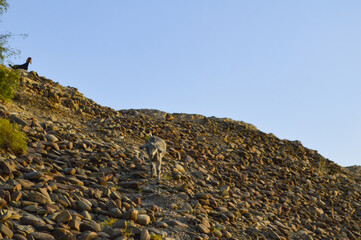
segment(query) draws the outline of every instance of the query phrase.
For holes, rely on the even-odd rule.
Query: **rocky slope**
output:
[[[0,108],[0,116],[8,118],[20,125],[28,137],[29,152],[21,156],[3,152],[0,158],[0,231],[2,239],[220,239],[361,239],[361,221],[360,179],[356,168],[352,171],[343,168],[324,158],[315,151],[306,148],[298,141],[281,140],[272,134],[263,133],[252,125],[228,119],[210,118],[198,115],[170,114],[155,110],[116,110],[100,106],[71,87],[64,87],[35,73],[23,71],[20,89],[13,103],[3,103]],[[168,152],[164,160],[162,181],[158,184],[149,175],[149,162],[147,156],[139,148],[153,134],[165,139],[168,145]]]

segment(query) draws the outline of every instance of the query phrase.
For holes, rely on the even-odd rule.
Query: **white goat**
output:
[[[153,177],[157,177],[157,181],[160,181],[161,169],[162,159],[164,156],[166,152],[166,144],[164,140],[158,137],[154,136],[152,136],[145,145],[141,146],[140,149],[145,149],[151,161],[151,176]]]

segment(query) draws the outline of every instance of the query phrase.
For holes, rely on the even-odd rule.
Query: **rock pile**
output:
[[[101,106],[86,98],[74,88],[62,86],[33,72],[23,71],[20,90],[14,102],[3,104],[0,108],[0,115],[19,124],[28,137],[28,154],[18,156],[5,152],[0,155],[0,239],[83,239],[236,239],[361,239],[360,175],[343,168],[324,158],[315,151],[306,148],[298,141],[281,140],[272,134],[266,134],[247,123],[198,115],[170,114],[155,110],[115,110]],[[138,148],[152,135],[157,135],[167,141],[168,151],[164,160],[162,182],[158,184],[149,175],[149,162],[145,153]]]

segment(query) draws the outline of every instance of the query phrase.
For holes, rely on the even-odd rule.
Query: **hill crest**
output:
[[[361,239],[359,219],[361,215],[359,195],[360,185],[360,176],[324,158],[314,150],[307,149],[298,141],[282,140],[273,135],[261,132],[254,126],[244,122],[192,114],[170,113],[147,109],[116,110],[102,106],[87,98],[74,87],[65,87],[34,72],[21,71],[21,87],[13,103],[5,103],[0,109],[0,115],[20,124],[28,137],[29,153],[20,157],[4,152],[1,158],[0,200],[3,204],[1,220],[6,228],[0,229],[3,237],[11,238],[14,234],[20,239],[20,235],[37,239],[49,238],[62,239],[149,239],[151,234],[169,239]],[[159,185],[150,177],[148,156],[138,148],[153,134],[164,139],[169,147],[164,161],[162,181]]]

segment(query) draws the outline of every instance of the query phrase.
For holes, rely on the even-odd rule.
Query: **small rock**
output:
[[[120,219],[118,220],[114,223],[112,227],[114,228],[118,228],[125,229],[127,228],[127,223],[125,219]]]
[[[45,225],[45,221],[40,218],[36,216],[31,214],[28,214],[23,216],[20,219],[20,223],[24,225],[30,225],[35,226],[40,224],[41,225]]]
[[[202,224],[198,224],[200,225],[197,225],[197,230],[201,233],[203,233],[208,234],[210,231],[211,230]]]
[[[52,232],[52,234],[55,239],[68,240],[75,240],[74,236],[75,235],[68,230],[63,228],[58,228]]]
[[[14,234],[13,237],[14,240],[28,240],[26,237],[20,234]]]
[[[132,209],[128,210],[125,214],[125,219],[130,220],[132,220],[136,222],[137,220],[138,214],[138,210],[134,209]]]
[[[91,211],[92,207],[91,209],[91,205],[88,204],[88,202],[80,200],[81,201],[77,201],[77,207],[79,211]]]
[[[93,221],[88,221],[90,222],[82,222],[80,225],[80,231],[82,232],[87,231],[100,232],[101,230],[101,226],[97,223]]]
[[[0,217],[0,221],[3,222],[4,222],[12,216],[12,213],[9,211],[5,211],[5,213],[1,214]]]
[[[2,209],[5,205],[6,207],[7,202],[2,198],[0,198],[0,209]]]
[[[83,233],[79,239],[82,240],[91,240],[96,239],[98,238],[98,234],[96,232],[88,231],[84,233],[84,235]]]
[[[177,220],[174,219],[169,221],[169,225],[174,226],[178,226],[182,228],[188,228],[188,225]]]
[[[10,238],[14,237],[13,236],[13,233],[7,226],[2,223],[0,223],[0,232]]]
[[[65,168],[64,171],[65,174],[68,175],[75,175],[76,171],[76,169],[74,168]]]
[[[80,227],[81,221],[77,219],[73,219],[71,220],[70,220],[69,224],[68,224],[70,228],[75,230],[78,231],[80,230]]]
[[[60,214],[56,216],[55,220],[60,223],[65,223],[71,220],[72,218],[72,216],[69,211],[66,210],[60,213]]]
[[[164,222],[159,221],[155,221],[157,222],[154,222],[154,225],[158,228],[164,228],[168,227],[168,224]]]
[[[52,235],[47,233],[41,232],[34,232],[30,234],[33,238],[34,237],[35,240],[50,240],[55,239]]]
[[[121,218],[123,214],[121,210],[118,208],[112,208],[110,212],[114,214],[117,218]]]
[[[10,163],[11,162],[7,162],[4,160],[0,159],[0,168],[3,174],[8,175],[13,172],[17,170],[16,169],[15,165]]]
[[[33,187],[35,184],[35,183],[26,179],[21,179],[17,179],[17,182],[21,184],[22,188],[25,189]],[[24,178],[25,178],[25,174],[24,173]],[[38,172],[37,174],[39,174]],[[42,174],[41,175],[42,177]]]
[[[149,224],[151,220],[149,216],[145,214],[139,214],[137,217],[136,223],[137,221],[137,223],[145,226]]]
[[[193,211],[193,209],[191,205],[187,202],[185,202],[181,210],[188,213],[192,213]]]
[[[52,142],[56,142],[60,140],[55,136],[51,134],[47,134],[46,136],[45,134],[45,138],[49,141]]]
[[[28,198],[35,202],[42,204],[51,203],[50,201],[51,201],[48,197],[43,194],[38,192],[33,191],[29,193]]]
[[[43,177],[44,174],[42,172],[36,171],[34,172],[24,173],[23,175],[25,179],[29,180],[33,180],[38,179],[42,177]]]
[[[151,239],[151,235],[150,235],[148,230],[145,228],[143,228],[140,236],[140,240],[149,240]]]
[[[12,193],[11,196],[11,200],[16,202],[19,201],[22,196],[22,192],[20,191],[16,191]]]

